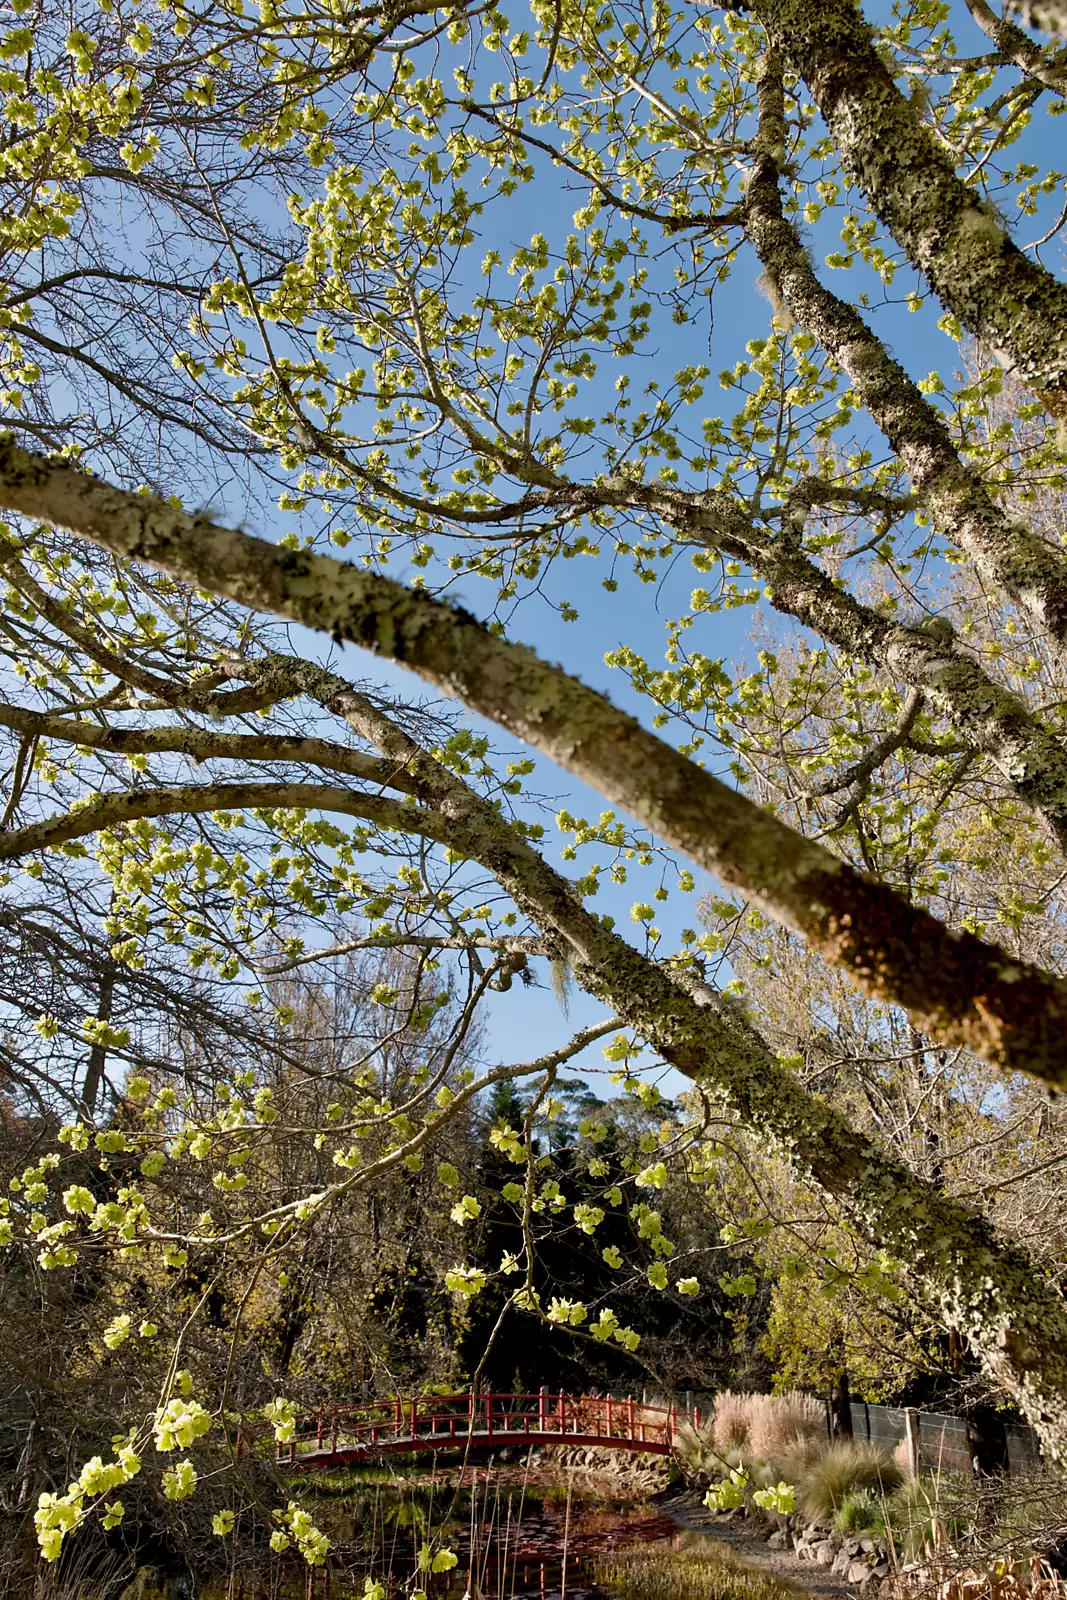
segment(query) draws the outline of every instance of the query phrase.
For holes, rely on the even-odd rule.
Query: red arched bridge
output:
[[[440,1451],[548,1445],[603,1447],[627,1452],[669,1455],[681,1425],[700,1426],[700,1410],[649,1405],[631,1398],[576,1396],[542,1390],[535,1394],[468,1392],[403,1399],[399,1396],[350,1406],[337,1406],[298,1418],[293,1438],[277,1447],[278,1463],[300,1471],[372,1459],[385,1454],[435,1453]],[[255,1447],[255,1435],[245,1430],[238,1441],[239,1452]]]

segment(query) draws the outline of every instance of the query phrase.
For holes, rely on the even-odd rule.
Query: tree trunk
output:
[[[967,1447],[970,1454],[972,1475],[977,1480],[1006,1474],[1010,1471],[1006,1428],[1002,1413],[987,1402],[970,1406],[965,1418]]]
[[[95,1042],[90,1049],[81,1098],[81,1115],[84,1121],[90,1123],[94,1120],[107,1058],[107,1047]],[[116,966],[109,956],[102,971],[100,983],[96,1020],[106,1025],[111,1022],[116,976]]]
[[[853,1426],[851,1408],[851,1393],[847,1369],[842,1369],[830,1392],[829,1403],[832,1438],[839,1439],[853,1437]]]

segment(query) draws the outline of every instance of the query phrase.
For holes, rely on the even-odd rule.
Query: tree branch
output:
[[[275,734],[258,735],[208,732],[186,727],[124,729],[104,727],[97,723],[37,712],[0,702],[0,726],[7,726],[28,737],[49,739],[124,755],[174,753],[187,755],[199,763],[213,760],[297,762],[320,767],[410,793],[404,773],[380,759],[320,738]]]
[[[785,153],[785,116],[780,65],[772,52],[763,59],[757,91],[760,125],[756,157],[746,195],[746,229],[769,277],[788,310],[849,376],[858,397],[896,451],[941,535],[972,557],[983,572],[1062,644],[1067,644],[1067,562],[1062,553],[996,504],[978,475],[963,464],[943,419],[856,311],[821,284],[794,228],[783,213],[778,172]]]
[[[384,828],[413,833],[462,849],[464,842],[456,828],[445,832],[437,818],[415,806],[377,796],[364,795],[338,786],[304,783],[217,783],[158,789],[123,790],[101,795],[76,808],[0,835],[0,861],[13,861],[40,850],[55,849],[101,830],[112,829],[142,818],[255,809],[306,808],[336,812],[366,820]]]
[[[960,179],[915,105],[901,94],[875,48],[871,27],[850,0],[751,0],[750,8],[790,68],[804,81],[825,121],[844,166],[914,266],[921,270],[944,306],[1059,417],[1067,417],[1067,286],[1020,251],[988,210],[981,196]],[[1060,17],[1063,0],[1048,0],[1048,16]]]
[[[377,574],[309,551],[285,549],[162,502],[114,488],[67,465],[22,451],[10,438],[0,440],[0,502],[8,509],[67,528],[125,559],[144,562],[259,611],[270,611],[403,664],[543,752],[795,932],[875,999],[901,1006],[928,1037],[948,1046],[964,1045],[1002,1070],[1026,1072],[1056,1086],[1067,1084],[1062,1042],[1067,1023],[1067,983],[966,933],[953,934],[932,916],[862,875],[687,759],[577,680],[538,659],[531,650],[495,636],[468,614]]]

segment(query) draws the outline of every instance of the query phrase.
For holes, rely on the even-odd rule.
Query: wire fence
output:
[[[916,1410],[922,1464],[934,1471],[940,1466],[969,1471],[971,1459],[966,1440],[966,1424],[961,1417],[941,1412]],[[904,1408],[872,1405],[861,1402],[851,1406],[854,1437],[892,1449],[906,1437],[906,1412]],[[1040,1458],[1036,1434],[1026,1425],[1011,1425],[1006,1428],[1009,1463],[1011,1472],[1021,1472],[1036,1465]]]
[[[971,1455],[967,1447],[966,1424],[963,1418],[952,1414],[914,1408],[915,1424],[918,1430],[921,1464],[926,1470],[936,1471],[940,1467],[971,1472]],[[853,1402],[851,1409],[854,1437],[892,1450],[907,1437],[907,1412],[905,1408]],[[1040,1462],[1040,1451],[1036,1433],[1026,1424],[1013,1424],[1006,1427],[1009,1469],[1012,1474],[1033,1470]],[[696,1406],[704,1417],[710,1416],[714,1410],[715,1396],[712,1392],[684,1391],[685,1409],[691,1412]],[[827,1404],[827,1424],[830,1429],[829,1408]]]

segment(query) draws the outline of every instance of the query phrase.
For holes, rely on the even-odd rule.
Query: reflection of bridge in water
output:
[[[277,1447],[278,1463],[300,1471],[373,1459],[383,1455],[545,1445],[604,1448],[641,1454],[670,1455],[680,1425],[700,1426],[700,1410],[658,1407],[630,1398],[575,1396],[543,1390],[536,1394],[465,1393],[405,1400],[399,1396],[350,1406],[332,1407],[298,1419],[293,1439]],[[246,1428],[238,1439],[238,1453],[255,1447],[255,1435]]]

